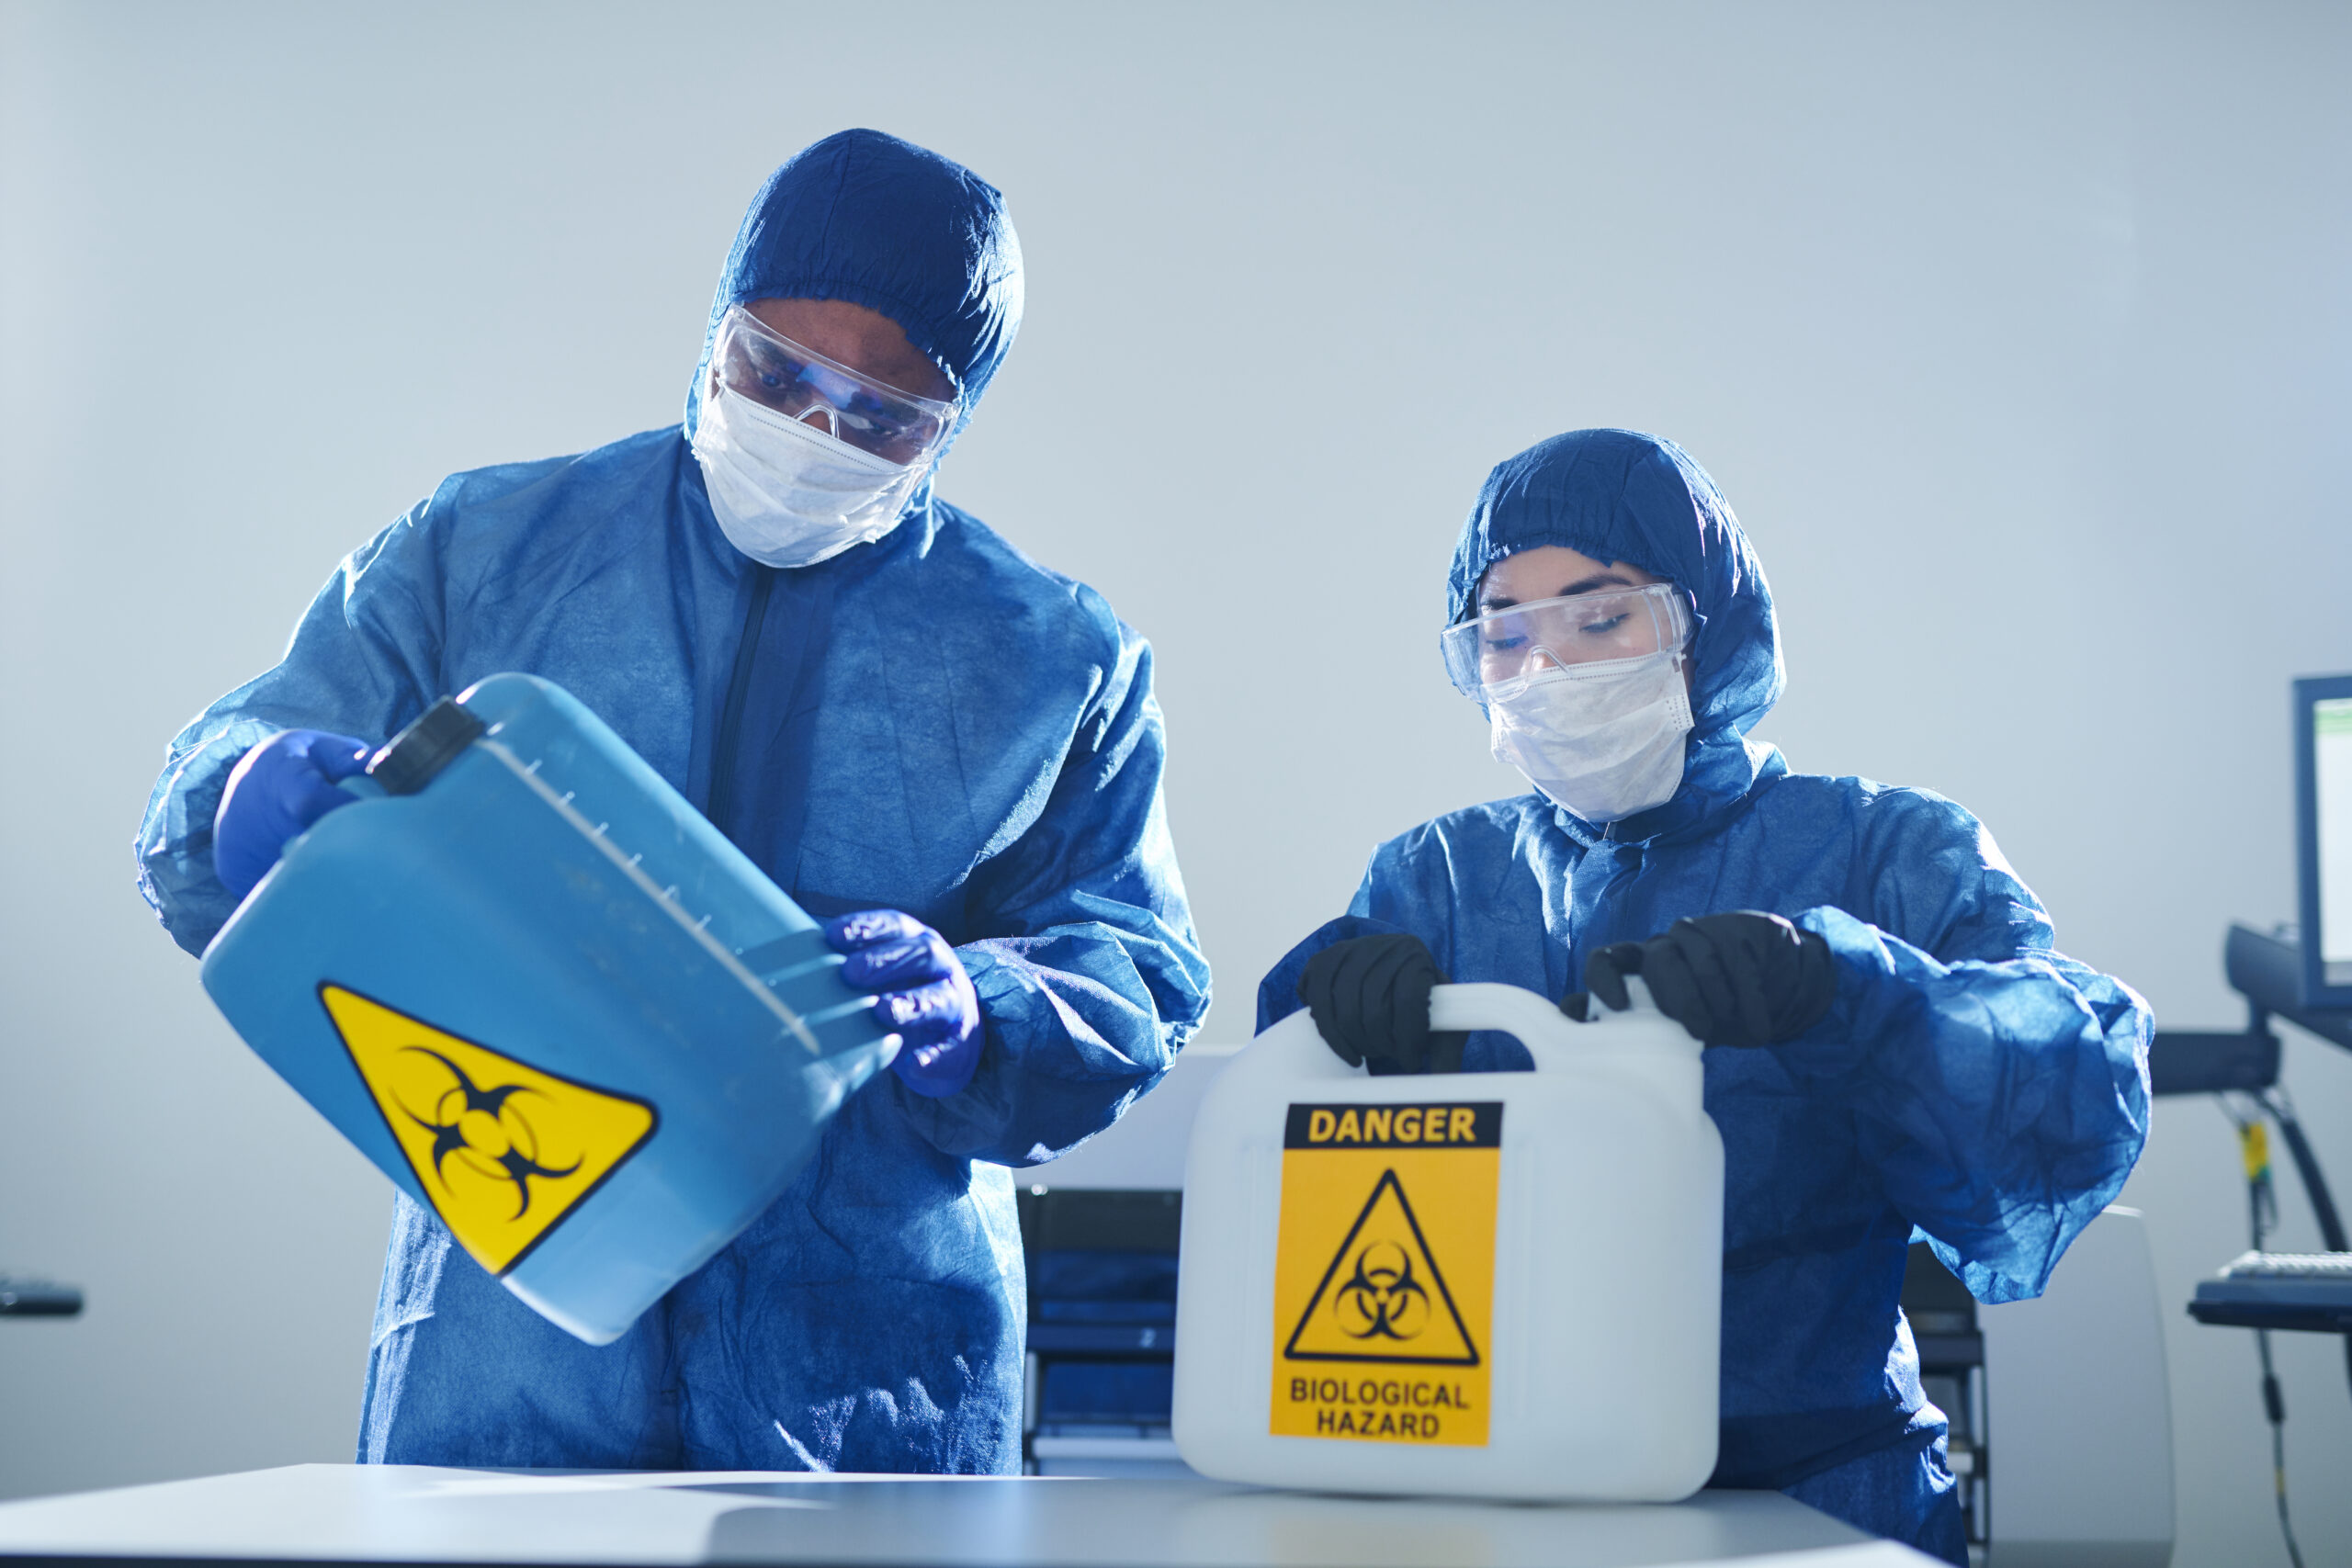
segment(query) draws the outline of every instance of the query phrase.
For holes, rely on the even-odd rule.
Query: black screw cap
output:
[[[368,762],[366,772],[391,795],[405,795],[419,792],[462,752],[472,740],[485,733],[486,727],[451,698],[444,697],[379,750]]]

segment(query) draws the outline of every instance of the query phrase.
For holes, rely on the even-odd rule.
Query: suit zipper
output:
[[[742,635],[735,658],[714,748],[714,763],[709,803],[706,815],[723,833],[730,833],[729,821],[734,807],[734,780],[741,719],[777,569],[757,565]]]

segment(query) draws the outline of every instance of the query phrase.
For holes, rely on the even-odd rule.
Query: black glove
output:
[[[1429,1003],[1431,987],[1448,981],[1420,938],[1397,932],[1340,941],[1311,957],[1296,987],[1327,1044],[1350,1066],[1365,1066],[1374,1076],[1459,1072],[1466,1034],[1430,1031]]]
[[[1641,974],[1657,1007],[1704,1045],[1756,1046],[1787,1042],[1825,1017],[1836,997],[1837,978],[1833,956],[1826,939],[1779,916],[1749,910],[1679,919],[1665,932],[1644,942],[1609,944],[1591,954],[1585,970],[1587,992],[1611,1009],[1622,1010],[1631,1003],[1623,976]],[[1581,1021],[1590,1008],[1586,992],[1564,999],[1562,1010]]]

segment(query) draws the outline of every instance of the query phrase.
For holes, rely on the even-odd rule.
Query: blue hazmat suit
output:
[[[954,942],[984,1015],[982,1058],[966,1089],[927,1100],[881,1073],[838,1111],[808,1168],[761,1219],[609,1347],[587,1347],[542,1320],[461,1253],[433,1213],[401,1199],[375,1321],[358,1452],[363,1461],[476,1465],[1004,1472],[1018,1469],[1026,1292],[1009,1166],[1046,1160],[1106,1126],[1161,1076],[1206,1009],[1209,991],[1162,810],[1163,732],[1148,648],[1091,588],[1042,569],[923,484],[893,532],[812,567],[781,571],[752,563],[722,537],[687,442],[690,423],[635,435],[582,455],[459,473],[346,559],[302,619],[282,662],[208,708],[174,741],[140,837],[141,886],[181,946],[200,952],[236,904],[211,869],[209,829],[226,775],[245,749],[284,728],[313,727],[381,741],[441,696],[500,670],[544,675],[578,695],[812,914],[885,907],[910,912]],[[887,314],[955,380],[967,412],[1012,344],[1022,307],[1019,252],[999,193],[944,158],[868,130],[821,141],[778,169],[752,207],[720,279],[712,323],[733,303],[774,296],[845,299]]]
[[[1704,1052],[1705,1104],[1726,1145],[1719,1486],[1781,1489],[1861,1528],[1965,1561],[1940,1413],[1923,1396],[1914,1340],[1897,1304],[1909,1242],[1919,1235],[1984,1303],[2036,1296],[2070,1242],[2123,1185],[2147,1134],[2149,1010],[2128,987],[2054,951],[2049,917],[1967,810],[1926,790],[1791,773],[1777,749],[1747,738],[1784,685],[1772,601],[1754,551],[1708,476],[1672,443],[1626,431],[1580,431],[1545,441],[1493,469],[1463,531],[1450,573],[1450,625],[1466,618],[1486,569],[1510,553],[1545,545],[1636,566],[1683,587],[1696,602],[1684,781],[1667,803],[1601,829],[1532,793],[1443,815],[1377,847],[1347,914],[1315,931],[1272,971],[1259,991],[1261,1029],[1299,1008],[1295,987],[1308,957],[1338,940],[1393,931],[1419,936],[1453,980],[1514,984],[1555,998],[1581,988],[1586,958],[1603,944],[1650,938],[1680,918],[1746,908],[1779,913],[1828,940],[1838,970],[1838,998],[1823,1021],[1782,1046]],[[1467,1043],[1467,1070],[1528,1068],[1526,1052],[1508,1037],[1482,1033]]]

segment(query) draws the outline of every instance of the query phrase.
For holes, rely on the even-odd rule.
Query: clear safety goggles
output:
[[[798,344],[770,328],[739,304],[723,317],[711,364],[712,380],[795,421],[807,423],[860,449],[897,464],[912,466],[937,451],[954,428],[957,404],[907,393]]]
[[[1644,657],[1680,649],[1690,635],[1691,621],[1686,595],[1671,582],[1636,588],[1606,590],[1514,605],[1453,626],[1441,634],[1441,644],[1450,678],[1460,692],[1477,700],[1504,694],[1528,679],[1546,671]]]

